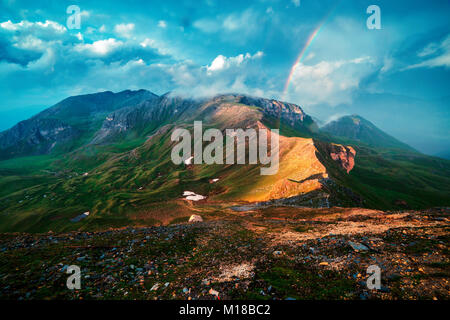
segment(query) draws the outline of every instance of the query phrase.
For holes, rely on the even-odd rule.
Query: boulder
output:
[[[201,216],[199,215],[191,215],[191,217],[189,219],[189,223],[202,222],[203,222],[203,220]]]

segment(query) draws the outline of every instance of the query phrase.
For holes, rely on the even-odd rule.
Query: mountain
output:
[[[305,107],[304,109],[309,115],[317,117],[327,122],[338,117],[345,115],[357,114],[369,120],[379,128],[390,135],[409,145],[423,153],[430,155],[434,155],[443,150],[448,150],[450,143],[450,104],[449,106],[450,97],[446,96],[441,98],[431,99],[427,99],[415,98],[410,96],[387,93],[370,93],[360,89],[352,98],[352,102],[333,106],[326,103]]]
[[[20,122],[10,129],[0,133],[0,159],[6,159],[21,156],[45,154],[49,153],[54,150],[69,151],[75,147],[78,139],[82,141],[89,137],[92,133],[96,131],[106,115],[115,110],[131,105],[135,105],[140,102],[158,97],[150,92],[145,90],[133,91],[127,90],[119,93],[106,92],[70,97],[26,120]]]
[[[7,145],[7,156],[0,163],[0,231],[94,230],[129,225],[167,224],[190,216],[192,212],[215,216],[235,210],[249,210],[253,207],[289,206],[318,207],[363,207],[388,209],[411,208],[423,208],[448,205],[450,197],[450,161],[423,155],[401,145],[365,120],[356,117],[364,129],[349,138],[336,137],[319,129],[316,123],[300,106],[275,100],[232,94],[200,99],[186,99],[170,93],[160,96],[142,90],[117,93],[108,92],[69,98],[2,133],[2,146]],[[176,128],[184,128],[193,133],[193,122],[201,119],[204,129],[215,128],[222,132],[229,128],[279,129],[280,168],[275,175],[263,176],[259,173],[262,165],[174,164],[171,160],[171,150],[175,144],[170,137]],[[206,198],[198,202],[186,200],[183,195],[188,190]],[[90,212],[88,217],[79,221],[75,219],[85,212]],[[374,145],[374,141],[384,143],[382,148]]]
[[[349,141],[367,144],[368,146],[384,148],[393,148],[402,149],[410,151],[414,151],[413,148],[389,135],[378,128],[374,124],[360,116],[356,115],[342,116],[338,119],[330,122],[321,128],[321,130],[339,138],[342,138]]]

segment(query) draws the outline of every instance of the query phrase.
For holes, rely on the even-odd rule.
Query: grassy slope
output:
[[[450,161],[423,155],[413,152],[407,152],[394,149],[377,149],[353,145],[357,151],[354,168],[348,176],[338,170],[335,163],[328,157],[322,155],[322,159],[335,178],[340,182],[365,198],[367,206],[380,209],[402,208],[396,201],[405,200],[410,208],[425,208],[435,206],[448,206],[450,201]],[[322,143],[316,143],[319,147]]]

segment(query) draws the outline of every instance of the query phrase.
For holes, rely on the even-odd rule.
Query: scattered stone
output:
[[[202,285],[207,286],[209,286],[211,282],[207,279],[203,279],[202,281]]]
[[[352,250],[359,251],[366,251],[370,249],[366,246],[360,243],[351,241],[348,241],[349,245],[354,249]]]
[[[203,220],[201,216],[199,215],[191,215],[190,219],[189,217],[189,222],[192,223],[199,222],[203,222]]]
[[[209,294],[213,295],[217,297],[219,296],[219,292],[211,288],[209,291]]]
[[[161,284],[158,283],[154,284],[150,290],[151,291],[159,290],[157,289],[161,286],[159,285]]]

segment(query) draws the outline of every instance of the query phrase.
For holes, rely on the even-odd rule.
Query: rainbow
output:
[[[305,44],[301,50],[297,58],[291,68],[283,89],[283,97],[285,97],[289,87],[289,85],[291,81],[295,71],[305,54],[307,50],[310,46],[329,17],[337,6],[338,1],[336,4],[310,35],[307,40]]]

